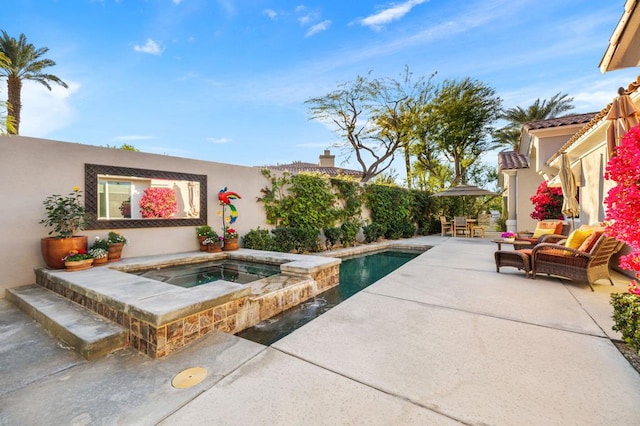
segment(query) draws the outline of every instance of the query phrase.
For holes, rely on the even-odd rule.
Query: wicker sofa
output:
[[[518,232],[516,236],[516,241],[513,247],[517,250],[528,248],[530,248],[541,243],[557,243],[562,240],[567,238],[569,226],[564,224],[562,220],[546,220],[538,222],[535,232],[529,234]],[[552,233],[541,233],[545,231],[540,231],[541,235],[538,235],[539,230],[548,230]],[[517,245],[518,241],[526,242],[528,244],[521,245]]]
[[[593,284],[598,280],[607,278],[613,286],[609,270],[609,260],[624,244],[599,232],[588,251],[571,248],[558,244],[542,243],[535,246],[531,251],[532,276],[534,280],[537,274],[543,273],[573,280],[587,282],[593,292]]]

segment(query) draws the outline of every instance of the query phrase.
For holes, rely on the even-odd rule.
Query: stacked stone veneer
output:
[[[37,283],[94,312],[128,329],[130,346],[154,358],[161,358],[205,335],[215,330],[234,334],[299,304],[338,284],[339,278],[339,264],[303,274],[287,273],[263,279],[252,283],[249,294],[197,312],[189,313],[185,316],[163,324],[155,324],[135,312],[136,308],[119,307],[114,302],[98,301],[99,297],[81,293],[70,288],[63,280],[52,279],[42,270],[36,271]]]

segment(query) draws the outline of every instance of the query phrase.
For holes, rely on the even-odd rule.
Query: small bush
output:
[[[275,250],[275,241],[269,230],[257,228],[258,229],[252,229],[242,237],[243,246],[244,248],[260,250],[273,251]]]
[[[315,252],[319,251],[318,239],[319,231],[318,229],[310,228],[293,228],[294,244],[295,248],[298,253],[303,253],[306,251]]]
[[[293,250],[295,247],[293,232],[294,228],[282,227],[278,227],[271,231],[274,237],[274,250],[279,252],[283,252],[287,253]]]
[[[615,323],[612,329],[621,333],[625,342],[633,348],[640,354],[640,296],[629,293],[612,293],[610,302],[614,310],[613,318]]]
[[[416,228],[413,223],[407,222],[403,222],[405,223],[402,223],[400,228],[402,233],[402,237],[405,238],[410,238],[414,236],[416,231]]]
[[[328,249],[329,249],[339,242],[342,235],[342,229],[338,227],[334,227],[332,228],[328,228],[324,229],[324,235],[326,239],[326,245]]]
[[[366,242],[369,243],[376,242],[379,238],[383,236],[385,232],[385,230],[383,226],[377,223],[373,223],[363,226],[363,232]]]
[[[342,235],[340,239],[341,242],[344,247],[348,247],[354,245],[355,245],[357,235],[361,225],[357,222],[352,221],[348,221],[341,225]]]

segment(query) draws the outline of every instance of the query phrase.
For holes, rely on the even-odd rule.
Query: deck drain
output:
[[[207,374],[207,369],[200,367],[194,367],[182,371],[174,376],[171,383],[174,388],[184,389],[189,388],[198,384],[206,378]]]

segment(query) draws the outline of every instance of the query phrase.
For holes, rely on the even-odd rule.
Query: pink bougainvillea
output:
[[[607,220],[606,231],[607,235],[624,242],[631,247],[631,252],[625,256],[621,256],[619,262],[620,267],[624,269],[639,271],[640,267],[640,127],[636,126],[632,128],[626,133],[616,151],[616,155],[609,160],[606,170],[605,178],[615,181],[618,185],[610,189],[604,201],[607,207],[606,220]]]
[[[562,208],[563,198],[562,189],[559,187],[549,187],[546,181],[543,181],[538,187],[535,195],[533,195],[530,199],[534,206],[534,211],[529,215],[534,219],[538,220],[553,219],[563,219]]]
[[[143,218],[166,218],[170,217],[177,212],[177,205],[175,193],[171,188],[162,188],[152,187],[145,190],[140,201],[140,211]]]

